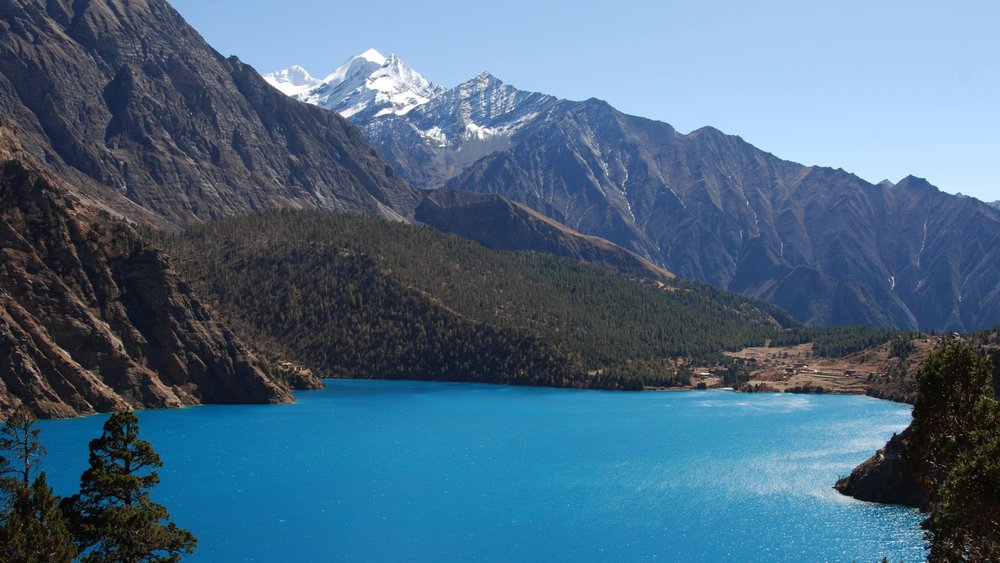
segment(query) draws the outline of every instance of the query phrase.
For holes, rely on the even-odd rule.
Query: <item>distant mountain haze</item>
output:
[[[786,161],[709,126],[683,135],[667,124],[624,114],[596,98],[579,102],[518,90],[486,72],[447,91],[433,84],[398,60],[370,50],[333,71],[334,82],[319,81],[292,95],[301,100],[346,113],[404,177],[417,187],[494,193],[515,200],[579,232],[605,238],[643,256],[681,276],[697,279],[783,306],[804,323],[819,325],[858,323],[875,326],[936,330],[967,330],[1000,324],[1000,212],[976,199],[946,194],[918,177],[873,184],[837,168],[809,167]],[[280,73],[265,75],[274,86],[288,88]]]

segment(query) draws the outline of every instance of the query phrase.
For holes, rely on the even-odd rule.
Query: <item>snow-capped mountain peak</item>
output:
[[[386,58],[374,49],[370,49],[361,54],[350,58],[342,65],[328,75],[321,81],[323,85],[333,88],[345,83],[363,82],[366,77],[385,64]]]
[[[267,82],[287,95],[291,96],[295,96],[304,92],[320,84],[321,81],[313,77],[303,68],[297,65],[294,65],[288,68],[270,73],[263,76]]]
[[[446,89],[430,82],[394,55],[385,56],[375,49],[370,49],[349,59],[345,63],[321,80],[315,80],[308,86],[290,86],[293,80],[285,77],[295,74],[291,69],[265,75],[266,79],[278,89],[299,100],[335,111],[346,117],[358,116],[403,115],[416,107],[425,103]]]
[[[356,57],[354,58],[362,58],[379,65],[380,66],[384,64],[387,58],[377,50],[372,48],[365,51]]]
[[[428,153],[424,156],[440,174],[429,187],[438,186],[441,178],[452,177],[482,157],[508,148],[516,134],[531,123],[543,118],[560,102],[556,98],[538,93],[521,91],[505,83],[486,71],[450,89],[433,84],[394,55],[384,56],[373,48],[349,59],[317,84],[293,98],[337,112],[361,127],[367,135],[415,146]]]

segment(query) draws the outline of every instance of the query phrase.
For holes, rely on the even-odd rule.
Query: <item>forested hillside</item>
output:
[[[677,373],[671,358],[707,355],[777,340],[802,340],[802,333],[785,330],[795,323],[782,310],[695,282],[676,280],[665,282],[627,279],[597,267],[550,255],[493,251],[467,240],[423,227],[317,211],[275,211],[196,226],[180,234],[154,234],[178,261],[178,266],[247,339],[284,351],[325,375],[344,376],[454,379],[584,387],[625,388],[686,383],[686,375]]]

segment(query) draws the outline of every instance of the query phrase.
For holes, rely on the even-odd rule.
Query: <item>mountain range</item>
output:
[[[334,113],[296,102],[269,87],[257,72],[234,57],[224,58],[212,48],[163,0],[132,3],[110,0],[82,2],[17,0],[0,5],[0,117],[14,132],[27,153],[64,181],[77,197],[141,224],[177,229],[210,219],[276,208],[314,208],[409,220],[426,194],[407,183],[352,124]],[[370,52],[325,79],[316,99],[337,95],[358,107],[378,103],[402,112],[441,92],[396,60]],[[301,69],[291,69],[282,76],[294,88],[305,88],[318,82]],[[359,75],[374,89],[352,99],[348,90],[360,88]],[[562,250],[571,254],[584,238]],[[348,114],[351,105],[336,108]],[[603,243],[591,251],[600,255]]]
[[[245,215],[276,208],[313,208],[413,222],[419,207],[428,222],[453,217],[453,230],[470,228],[469,212],[488,211],[511,232],[497,246],[550,252],[595,262],[629,275],[659,280],[672,278],[669,272],[611,243],[582,235],[498,196],[454,195],[431,198],[405,181],[355,126],[335,113],[297,102],[270,87],[253,68],[215,52],[164,0],[15,1],[0,3],[0,251],[5,259],[0,264],[0,347],[6,367],[0,374],[0,409],[24,403],[41,416],[64,416],[123,408],[162,407],[209,402],[284,402],[292,399],[288,389],[319,386],[317,378],[283,358],[292,348],[261,355],[262,341],[240,341],[172,268],[171,258],[147,242],[152,232],[179,229],[226,216]],[[397,295],[470,328],[457,341],[479,350],[496,330],[440,311],[431,298],[406,289]],[[397,283],[365,257],[356,258],[367,270],[350,269],[339,279],[354,300],[369,298],[367,279]],[[401,303],[375,301],[377,313],[415,333],[423,330],[413,315],[405,322],[391,314]],[[305,283],[330,283],[311,270]],[[354,350],[358,355],[375,354],[378,350]]]
[[[430,349],[456,379],[481,367],[491,380],[567,384],[565,358],[604,354],[573,372],[582,386],[641,386],[652,376],[672,378],[688,356],[780,339],[800,344],[812,338],[785,311],[674,276],[674,271],[783,304],[808,323],[860,321],[870,324],[974,326],[996,322],[996,210],[964,197],[962,207],[918,178],[873,186],[842,172],[787,163],[709,128],[682,136],[667,125],[621,114],[601,101],[571,102],[510,87],[486,73],[454,89],[434,85],[396,58],[369,51],[321,80],[298,67],[269,77],[212,49],[164,0],[11,1],[0,4],[0,296],[0,345],[7,368],[0,373],[0,408],[23,403],[45,416],[211,402],[278,402],[290,400],[289,388],[319,385],[299,361],[313,359],[317,368],[347,367],[411,375]],[[177,246],[186,274],[173,270],[173,258],[153,244],[165,231],[182,231],[199,246]],[[351,222],[333,212],[375,216],[422,227],[373,220],[344,235]],[[344,337],[343,358],[332,357],[323,342]],[[268,79],[291,94],[336,111],[301,103],[268,85]],[[548,365],[548,379],[531,380],[532,366]],[[213,232],[220,217],[250,217]],[[200,240],[198,235],[228,231],[226,241]],[[493,349],[489,370],[474,354]],[[286,241],[283,224],[305,228]],[[424,361],[420,377],[435,377],[436,369]],[[625,276],[592,270],[578,261],[599,265]],[[481,247],[530,252],[494,254]],[[430,227],[474,240],[435,234]]]
[[[404,178],[417,187],[493,193],[509,198],[580,232],[601,237],[636,252],[672,272],[775,303],[810,325],[855,324],[909,329],[964,330],[991,326],[1000,321],[1000,212],[976,199],[949,195],[917,177],[873,184],[843,170],[803,165],[781,159],[709,126],[684,135],[667,124],[624,114],[600,100],[571,101],[516,89],[486,72],[449,90],[430,82],[394,56],[385,57],[371,50],[351,59],[321,81],[300,69],[264,75],[271,84],[304,102],[341,112],[358,126]]]

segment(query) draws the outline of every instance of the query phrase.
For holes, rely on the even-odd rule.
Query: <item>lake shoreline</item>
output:
[[[911,420],[908,410],[892,403],[848,397],[696,391],[692,393],[583,393],[567,389],[417,381],[326,379],[326,390],[297,393],[297,403],[279,408],[261,405],[232,405],[139,412],[142,432],[165,461],[156,499],[169,507],[172,520],[199,537],[199,548],[192,560],[319,560],[342,559],[435,561],[469,559],[570,560],[641,560],[656,555],[670,559],[772,561],[778,552],[789,560],[862,560],[870,557],[911,560],[923,555],[919,513],[858,502],[834,492],[830,484]],[[86,440],[98,434],[101,418],[39,422],[48,454],[43,466],[58,494],[73,494],[87,460]],[[232,518],[218,518],[218,506],[225,506]]]

